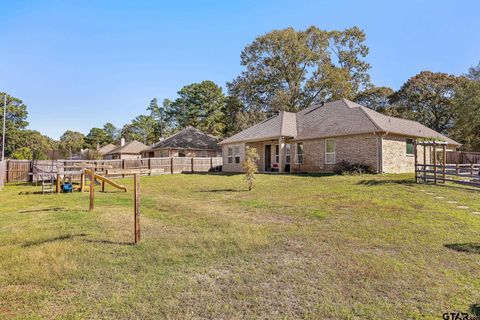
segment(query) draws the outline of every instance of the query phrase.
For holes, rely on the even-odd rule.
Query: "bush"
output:
[[[255,176],[254,176],[257,171],[257,161],[259,160],[259,156],[257,153],[255,148],[247,147],[246,149],[245,158],[242,164],[242,167],[245,173],[245,179],[247,183],[248,190],[251,191],[252,189]]]
[[[373,173],[373,172],[370,167],[370,166],[364,164],[356,163],[348,163],[350,162],[344,160],[337,164],[336,168],[335,168],[334,172],[341,175],[354,175],[369,174]]]

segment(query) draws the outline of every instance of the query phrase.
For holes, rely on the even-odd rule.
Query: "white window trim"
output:
[[[285,164],[290,164],[291,160],[291,145],[290,143],[286,143],[285,146]],[[289,161],[286,160],[289,159]]]
[[[295,164],[304,164],[304,156],[305,152],[304,151],[304,147],[303,142],[298,142],[300,143],[295,143],[295,157],[294,162],[295,160]],[[301,162],[298,161],[298,144],[302,144],[303,147],[302,154],[303,161]]]
[[[325,142],[325,164],[335,164],[336,162],[336,144],[335,139],[326,139]],[[327,154],[327,142],[330,142],[328,141],[333,141],[334,147],[334,151],[332,152],[328,152]],[[333,153],[333,162],[328,162],[327,157],[327,155],[332,155]]]
[[[227,162],[228,164],[232,164],[234,163],[233,154],[234,150],[233,152],[233,147],[228,147],[227,150]],[[231,154],[230,152],[231,149]],[[229,160],[232,159],[231,161]]]
[[[240,153],[241,155],[240,147],[241,146],[237,145],[233,147],[233,151],[234,161],[235,164],[239,164],[241,163],[241,158]],[[236,158],[238,157],[239,161],[238,163],[236,162]]]

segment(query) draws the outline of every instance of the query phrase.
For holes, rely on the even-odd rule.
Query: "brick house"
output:
[[[338,163],[345,160],[351,163],[359,163],[367,165],[376,173],[401,173],[414,171],[414,147],[413,143],[416,138],[432,138],[447,142],[447,150],[454,150],[461,145],[453,140],[415,121],[388,116],[379,113],[348,100],[343,99],[322,104],[313,105],[297,113],[282,112],[228,138],[221,142],[223,159],[223,172],[242,172],[241,166],[247,146],[256,148],[260,158],[258,162],[259,171],[264,172],[272,170],[298,172],[332,172]],[[423,161],[423,155],[420,155],[419,161]],[[431,158],[431,150],[426,157]]]
[[[193,127],[190,126],[153,145],[142,151],[142,158],[165,157],[216,157],[221,155],[221,148],[218,143],[219,139]]]
[[[138,141],[134,140],[130,142],[126,143],[123,137],[119,146],[104,154],[103,157],[104,160],[119,159],[141,159],[141,154],[142,150],[146,149],[148,146]]]

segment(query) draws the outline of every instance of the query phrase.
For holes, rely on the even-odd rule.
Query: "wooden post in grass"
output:
[[[175,158],[171,157],[170,160],[171,160],[170,163],[171,161],[170,165],[171,169],[171,174],[175,173],[174,172],[174,161],[173,159]]]
[[[105,192],[105,181],[102,180],[101,185],[101,192]]]
[[[134,176],[134,243],[137,244],[140,242],[140,174],[136,173]]]
[[[91,172],[90,179],[90,202],[89,209],[91,212],[94,208],[94,195],[95,177],[94,179],[95,173],[94,168],[90,168]]]
[[[426,172],[425,172],[427,169],[426,162],[427,164],[426,159],[426,146],[427,145],[423,144],[423,171],[424,169],[423,174],[423,183],[426,183],[427,182],[426,177]]]
[[[85,178],[84,172],[82,170],[81,175],[80,188],[80,192],[84,192]]]
[[[415,183],[418,183],[418,164],[417,147],[417,142],[418,141],[414,140],[414,161],[415,179]]]
[[[444,185],[446,183],[445,178],[446,180],[446,144],[443,144],[442,155],[442,162],[443,168],[442,175]]]
[[[59,193],[60,191],[60,174],[57,173],[56,178],[56,193]]]
[[[434,177],[434,184],[437,184],[437,167],[436,147],[436,143],[437,142],[433,141],[433,159]]]

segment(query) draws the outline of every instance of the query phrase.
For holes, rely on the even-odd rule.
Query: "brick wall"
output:
[[[231,144],[228,144],[222,145],[222,150],[223,166],[222,171],[229,172],[242,172],[242,169],[241,164],[245,156],[245,143],[235,143]],[[240,147],[240,161],[239,163],[235,163],[235,158],[233,155],[232,163],[228,163],[228,148],[231,148],[230,147],[234,149],[235,145]]]
[[[371,134],[365,134],[339,137],[329,138],[335,141],[335,152],[336,156],[335,163],[345,160],[351,163],[360,163],[370,166],[375,172],[377,169],[377,148],[379,148],[379,137]],[[304,164],[292,164],[292,172],[331,172],[335,169],[336,164],[325,164],[325,139],[321,139],[307,140],[303,141],[304,147]],[[296,162],[296,145],[292,143],[292,162]]]
[[[414,172],[414,162],[415,160],[414,155],[406,155],[406,140],[408,137],[396,135],[388,135],[382,138],[383,172],[388,173],[410,173]],[[426,163],[432,163],[433,159],[433,148],[427,146],[425,151],[426,159]],[[417,149],[418,163],[423,165],[424,151],[423,146],[418,146]],[[447,151],[456,149],[453,147],[447,147]],[[442,147],[438,147],[437,152],[440,153]]]

